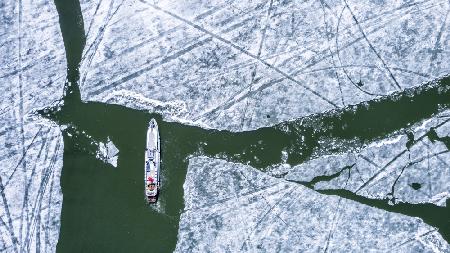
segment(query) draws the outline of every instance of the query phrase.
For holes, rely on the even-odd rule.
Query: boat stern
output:
[[[145,193],[148,203],[155,203],[157,200],[158,192],[158,188],[156,183],[151,182],[147,182],[147,185]]]
[[[158,202],[157,201],[157,196],[147,196],[147,202],[151,204]]]

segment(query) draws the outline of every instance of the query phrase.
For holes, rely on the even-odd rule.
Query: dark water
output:
[[[369,142],[400,133],[408,132],[408,126],[432,116],[450,106],[450,77],[423,86],[359,105],[315,115],[257,130],[237,133],[226,131],[207,130],[177,123],[163,121],[160,115],[121,106],[81,101],[77,83],[79,75],[78,67],[85,42],[83,23],[79,3],[75,0],[56,0],[68,63],[68,81],[63,107],[43,110],[41,114],[68,128],[64,129],[64,162],[61,181],[63,200],[60,237],[57,252],[171,252],[175,247],[180,214],[183,209],[183,185],[187,167],[187,157],[194,154],[200,154],[248,164],[264,171],[269,166],[281,162],[281,151],[288,151],[288,164],[295,165],[321,155],[339,152],[343,149],[359,149]],[[397,203],[389,206],[388,200],[377,200],[365,198],[345,190],[322,190],[318,193],[339,196],[388,211],[421,218],[429,224],[437,228],[446,240],[450,242],[450,204],[447,199],[447,207],[441,207],[430,204],[419,204]],[[143,188],[143,167],[146,127],[151,117],[157,118],[161,130],[163,185],[158,207],[148,207],[144,201]],[[120,151],[117,169],[95,158],[96,145],[91,140],[106,142],[107,138],[111,139]],[[318,177],[309,182],[296,182],[312,189],[316,182],[330,180],[340,174]],[[446,143],[446,139],[433,139]],[[419,141],[412,138],[410,144]],[[438,137],[429,132],[430,137]]]

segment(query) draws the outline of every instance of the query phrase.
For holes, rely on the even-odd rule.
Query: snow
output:
[[[323,195],[297,184],[269,176],[248,166],[205,157],[190,158],[186,182],[184,186],[186,206],[181,218],[176,252],[288,252],[321,251],[340,252],[373,250],[402,252],[427,251],[445,252],[449,250],[449,246],[435,229],[417,218],[389,212],[338,197]]]
[[[0,45],[0,92],[2,96],[0,103],[0,179],[0,252],[55,252],[59,232],[62,197],[59,181],[62,167],[63,145],[62,136],[58,126],[37,116],[35,111],[46,106],[57,104],[62,95],[66,72],[65,53],[56,10],[53,1],[39,0],[35,1],[3,1],[0,5]]]
[[[98,150],[96,156],[99,159],[105,162],[106,163],[110,164],[114,167],[117,167],[117,163],[119,151],[112,141],[108,138],[107,142],[106,143],[100,142],[98,144]]]
[[[170,109],[161,111],[167,120],[187,120],[213,128],[239,130],[254,129],[311,114],[368,100],[432,80],[449,73],[450,65],[445,61],[450,55],[447,11],[449,7],[448,1],[268,1],[253,1],[244,4],[239,1],[116,1],[83,1],[82,6],[87,34],[87,46],[80,66],[82,100],[107,102],[111,100],[111,92],[122,91],[132,92],[145,98],[167,103],[183,101],[185,109],[174,112]],[[138,103],[130,104],[123,92],[111,102],[142,109]]]

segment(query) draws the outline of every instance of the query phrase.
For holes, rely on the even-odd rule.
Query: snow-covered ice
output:
[[[64,46],[58,22],[58,15],[53,1],[41,0],[27,1],[3,1],[0,5],[0,56],[0,91],[2,98],[0,105],[0,226],[0,252],[55,252],[58,239],[62,198],[60,179],[64,146],[61,133],[58,126],[37,116],[33,111],[54,104],[62,97],[66,71],[66,64]]]
[[[176,252],[314,252],[321,251],[340,252],[373,250],[391,252],[447,252],[450,248],[435,229],[418,218],[388,212],[339,197],[322,195],[303,186],[282,179],[271,177],[248,166],[205,157],[191,158],[184,188],[186,199],[186,207],[181,219]]]
[[[112,141],[108,139],[106,143],[100,142],[98,144],[98,150],[96,156],[99,159],[105,162],[106,163],[110,164],[114,167],[117,167],[117,163],[119,152],[118,148],[116,147]]]
[[[130,104],[123,92],[134,92],[145,98],[168,103],[182,100],[186,109],[174,114],[171,109],[163,113],[166,118],[176,120],[180,118],[207,125],[214,128],[238,130],[254,129],[330,109],[360,102],[432,80],[449,73],[450,67],[446,60],[450,55],[450,35],[447,29],[449,2],[444,0],[422,1],[273,1],[263,0],[247,2],[237,1],[157,1],[137,0],[131,1],[110,0],[106,1],[81,1],[87,35],[87,41],[80,70],[82,100],[107,102],[111,97],[111,92],[121,91],[122,97],[115,99],[114,103],[141,108],[138,104]]]

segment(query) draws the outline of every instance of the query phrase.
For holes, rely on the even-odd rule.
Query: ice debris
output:
[[[114,167],[117,167],[117,163],[119,151],[112,141],[108,138],[107,143],[99,142],[98,145],[99,148],[96,155],[97,159],[99,159],[105,162],[110,164]]]

